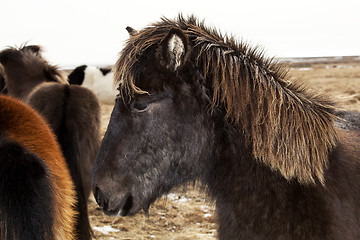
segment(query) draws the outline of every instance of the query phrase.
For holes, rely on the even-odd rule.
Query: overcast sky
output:
[[[300,57],[360,55],[360,0],[344,0],[340,1],[326,0],[235,0],[231,1],[227,0],[133,0],[129,1],[117,0],[18,0],[2,0],[0,4],[0,49],[10,46],[19,46],[24,43],[43,45],[45,51],[44,55],[53,64],[63,67],[75,66],[83,64],[96,65],[103,65],[112,64],[116,61],[125,41],[128,37],[125,27],[130,26],[138,30],[159,20],[161,16],[173,18],[182,13],[186,16],[192,14],[203,20],[210,26],[214,26],[222,32],[234,35],[235,37],[263,47],[269,57]]]

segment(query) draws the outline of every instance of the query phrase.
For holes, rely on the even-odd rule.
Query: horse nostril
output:
[[[104,196],[104,195],[100,189],[96,186],[95,189],[94,195],[95,199],[98,204],[102,209],[106,209],[108,206],[108,201]]]
[[[95,199],[98,203],[99,202],[100,194],[100,189],[96,186],[93,192],[94,194]]]

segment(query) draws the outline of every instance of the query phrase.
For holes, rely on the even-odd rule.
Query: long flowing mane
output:
[[[303,87],[289,81],[290,77],[287,68],[272,59],[265,58],[263,52],[258,48],[252,48],[244,42],[238,42],[232,37],[224,36],[214,29],[207,27],[193,16],[186,19],[180,15],[177,19],[171,20],[164,18],[159,22],[132,34],[121,54],[115,68],[115,79],[121,94],[132,96],[136,93],[145,93],[135,85],[135,79],[141,69],[140,59],[163,40],[171,29],[176,28],[180,29],[188,36],[192,50],[190,58],[212,88],[212,103],[214,107],[221,105],[226,109],[226,118],[245,133],[251,145],[254,157],[274,169],[279,170],[284,177],[288,179],[296,177],[299,182],[308,183],[318,181],[324,184],[324,171],[328,163],[328,154],[335,145],[336,135],[333,124],[332,106],[323,98],[310,93]]]

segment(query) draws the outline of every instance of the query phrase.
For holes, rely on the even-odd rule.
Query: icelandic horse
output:
[[[223,35],[193,17],[186,18],[179,16],[176,20],[164,19],[139,31],[128,28],[130,37],[115,66],[115,80],[119,85],[120,92],[93,168],[92,186],[96,200],[106,214],[124,216],[136,214],[141,210],[147,211],[154,201],[174,188],[186,184],[199,182],[215,203],[218,222],[218,238],[222,240],[232,239],[351,240],[360,239],[360,146],[359,115],[338,113],[327,98],[314,94],[303,86],[293,83],[286,67],[271,59],[265,58],[262,51]],[[341,114],[351,121],[339,120],[336,114]]]
[[[45,120],[29,106],[8,96],[0,96],[0,216],[0,240],[44,240],[67,239],[76,239],[74,229],[77,213],[74,207],[76,203],[76,195],[68,167],[55,136]]]

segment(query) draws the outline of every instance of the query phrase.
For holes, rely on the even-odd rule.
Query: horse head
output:
[[[4,68],[5,78],[8,94],[16,98],[25,99],[32,89],[43,82],[59,82],[66,83],[58,70],[56,66],[50,65],[42,56],[42,50],[40,46],[34,45],[29,45],[18,48],[10,47],[0,52],[0,62]]]
[[[205,158],[209,153],[209,135],[210,124],[204,116],[209,112],[204,104],[210,104],[205,93],[196,91],[193,85],[194,80],[199,83],[204,80],[189,61],[190,47],[188,38],[180,29],[174,28],[167,33],[158,46],[153,47],[141,56],[139,66],[135,66],[138,78],[134,79],[138,87],[133,91],[127,86],[128,82],[124,82],[112,113],[108,129],[103,140],[93,171],[93,191],[98,202],[106,213],[124,215],[133,214],[142,209],[147,210],[149,206],[155,199],[169,191],[172,187],[195,179],[196,172],[192,170],[192,164],[201,164],[201,158]],[[133,38],[140,37],[135,34]]]

